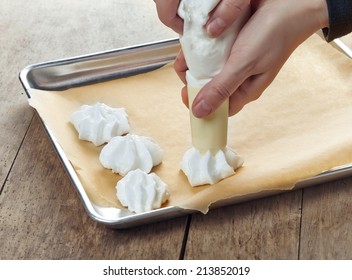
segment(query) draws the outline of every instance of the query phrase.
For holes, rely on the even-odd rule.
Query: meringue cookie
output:
[[[153,167],[161,163],[163,154],[163,151],[155,141],[155,140],[149,137],[148,137],[129,134],[125,136],[119,136],[112,138],[110,142],[103,148],[100,154],[99,159],[101,163],[105,168],[110,169],[114,172],[124,176],[130,171],[140,169],[148,173],[150,172]]]
[[[125,177],[118,182],[116,186],[116,194],[121,203],[124,207],[128,207],[129,210],[133,212],[140,213],[160,208],[163,203],[167,201],[170,195],[169,191],[166,184],[154,173],[149,174],[139,169],[127,173],[126,177]]]
[[[243,161],[242,157],[232,150],[227,147],[223,150],[219,150],[214,157],[208,150],[205,154],[201,154],[197,149],[193,148],[190,149],[185,153],[181,162],[181,168],[187,177],[189,181],[192,186],[196,186],[208,184],[214,184],[225,178],[235,174],[235,170],[243,165]]]
[[[124,108],[112,108],[102,103],[97,103],[93,105],[83,105],[76,111],[72,113],[71,118],[71,122],[79,133],[79,139],[89,141],[93,143],[94,145],[99,146],[110,141],[113,137],[126,134],[130,131],[130,128],[127,114]]]

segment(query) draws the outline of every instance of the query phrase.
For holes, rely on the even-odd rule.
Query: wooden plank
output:
[[[7,182],[3,193],[0,197],[0,259],[179,259],[186,223],[186,217],[125,230],[113,230],[97,223],[90,219],[83,208],[80,201],[51,144],[36,115]]]
[[[300,251],[300,259],[352,259],[352,177],[348,178],[328,183],[321,186],[307,189],[304,189],[302,219],[302,227]]]
[[[301,210],[301,190],[244,203],[210,211],[207,215],[194,215],[192,219],[186,250],[186,259],[298,259],[298,252]]]
[[[9,6],[8,1],[6,4],[1,0],[0,3],[1,7],[0,12],[0,65],[0,149],[0,194],[7,176],[9,172],[19,147],[31,120],[33,113],[27,105],[27,99],[25,95],[20,95],[23,91],[18,79],[18,74],[26,58],[21,51],[24,47],[22,42],[23,37],[19,41],[19,35],[15,34],[16,30],[12,24],[13,18],[8,16],[3,6]]]

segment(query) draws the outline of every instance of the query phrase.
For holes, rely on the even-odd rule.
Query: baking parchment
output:
[[[231,197],[244,197],[270,190],[290,190],[298,180],[308,178],[339,166],[352,163],[352,64],[351,60],[325,42],[318,35],[314,35],[297,49],[284,66],[275,80],[260,99],[247,105],[242,111],[229,119],[229,135],[228,145],[242,155],[245,162],[235,175],[212,186],[190,187],[186,177],[179,169],[181,159],[184,153],[191,145],[191,141],[188,109],[181,102],[180,92],[182,85],[171,65],[148,73],[107,82],[60,91],[52,91],[30,90],[30,105],[35,108],[44,122],[54,135],[76,171],[91,201],[98,205],[122,208],[115,195],[115,185],[121,177],[102,167],[98,158],[102,147],[96,147],[91,143],[79,140],[77,133],[70,123],[70,116],[80,105],[103,102],[113,107],[126,107],[132,129],[131,133],[153,137],[164,150],[164,158],[162,164],[153,169],[169,187],[171,191],[170,201],[163,206],[175,206],[207,212],[210,204]]]

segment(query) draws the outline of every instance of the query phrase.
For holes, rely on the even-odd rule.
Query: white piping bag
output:
[[[189,69],[186,74],[189,103],[189,107],[191,108],[194,99],[202,87],[221,71],[229,56],[230,52],[238,33],[248,18],[250,13],[250,7],[248,6],[230,28],[227,29],[220,37],[214,38],[209,37],[204,27],[209,17],[209,13],[217,6],[220,0],[181,0],[178,13],[184,20],[184,30],[183,34],[180,38],[182,49]],[[234,174],[236,169],[243,165],[243,160],[237,153],[227,147],[228,115],[228,99],[214,112],[205,118],[200,119],[195,117],[190,109],[190,117],[192,141],[193,147],[186,152],[181,163],[181,168],[188,178],[191,185],[195,186],[209,184],[214,184],[221,180]]]

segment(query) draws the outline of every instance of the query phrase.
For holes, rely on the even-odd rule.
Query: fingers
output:
[[[206,116],[215,111],[220,104],[227,98],[229,98],[229,115],[231,116],[237,113],[247,104],[259,98],[263,92],[271,83],[277,74],[278,70],[274,72],[269,72],[249,77],[233,92],[231,92],[223,87],[215,86],[216,90],[211,94],[214,98],[209,98],[210,95],[205,97],[199,101],[195,107],[193,107],[193,114],[197,117],[201,118]],[[195,110],[201,110],[200,112]]]
[[[212,113],[221,105],[223,101],[230,97],[250,75],[249,72],[249,67],[245,65],[240,66],[240,62],[247,63],[247,59],[239,60],[235,63],[237,55],[233,55],[228,60],[220,74],[216,76],[207,84],[202,88],[196,97],[193,103],[192,108],[193,115],[199,118],[202,118]]]
[[[239,16],[244,9],[244,8],[248,6],[251,0],[222,0],[214,10],[210,17],[206,26],[207,31],[210,36],[216,37],[222,34]]]
[[[186,76],[186,72],[188,69],[184,55],[182,49],[181,49],[178,55],[175,60],[174,64],[174,68],[177,74],[181,80],[185,85],[187,85]],[[186,86],[182,88],[181,93],[182,100],[184,104],[188,107],[189,107],[188,95],[187,86]]]
[[[186,72],[188,69],[184,55],[182,50],[181,50],[176,58],[174,62],[174,68],[177,74],[184,84],[187,84],[186,79]]]
[[[255,12],[260,6],[261,5],[262,5],[265,0],[251,0],[250,2],[252,10],[253,11]]]
[[[253,101],[258,99],[264,91],[270,84],[273,80],[277,74],[277,71],[273,72],[260,74],[247,78],[235,92],[231,96],[229,102],[229,115],[231,116],[237,113],[247,104]]]
[[[247,104],[259,98],[264,91],[273,81],[281,68],[281,63],[277,67],[273,67],[270,71],[265,71],[262,73],[250,76],[245,75],[232,83],[219,79],[215,80],[215,78],[200,91],[193,104],[193,113],[196,117],[203,118],[216,110],[225,99],[229,98],[229,115],[231,116],[237,113]],[[232,76],[233,81],[236,76]],[[250,73],[247,70],[246,73]]]
[[[181,91],[182,101],[185,105],[185,106],[189,108],[189,102],[188,95],[187,86],[183,87]]]
[[[184,33],[183,32],[183,20],[178,16],[177,11],[180,0],[154,0],[157,10],[160,21],[166,25],[167,26],[171,28],[176,32],[180,34]]]

